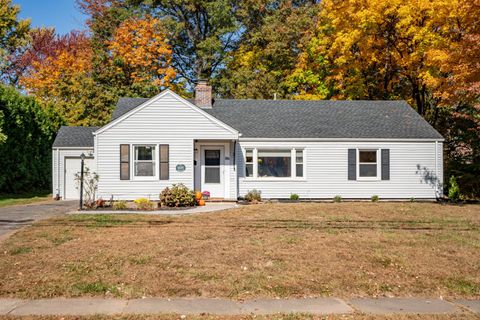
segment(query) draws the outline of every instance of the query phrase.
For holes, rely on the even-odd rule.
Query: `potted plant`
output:
[[[210,197],[210,192],[208,191],[204,191],[203,190],[202,195],[203,200],[208,200]]]

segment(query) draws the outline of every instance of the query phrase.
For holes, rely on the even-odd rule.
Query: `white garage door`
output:
[[[65,158],[65,194],[64,199],[66,200],[79,199],[80,192],[79,191],[79,186],[77,189],[77,183],[75,180],[75,174],[80,173],[81,167],[81,158]],[[88,158],[84,160],[84,165],[90,169],[90,173],[96,171],[94,159],[92,158]]]

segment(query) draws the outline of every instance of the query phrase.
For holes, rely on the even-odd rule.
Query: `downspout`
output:
[[[57,150],[57,194],[59,200],[60,198],[60,159],[59,148],[55,149]]]
[[[438,169],[438,141],[435,141],[435,194],[437,199],[440,197],[438,187],[439,183],[438,178],[439,180]]]
[[[237,142],[238,141],[234,140],[233,145],[233,169],[235,173],[236,170],[236,146]]]

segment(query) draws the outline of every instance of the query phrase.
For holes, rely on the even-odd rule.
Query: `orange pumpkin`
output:
[[[204,206],[205,205],[205,201],[203,199],[199,199],[201,200],[198,200],[198,205],[200,206]]]
[[[202,199],[202,193],[200,191],[196,191],[195,194],[195,199],[198,200]]]

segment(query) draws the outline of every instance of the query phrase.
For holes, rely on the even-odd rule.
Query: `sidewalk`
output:
[[[15,299],[0,299],[0,315],[69,315],[78,316],[98,314],[108,315],[115,314],[149,314],[172,313],[189,315],[196,314],[231,315],[242,315],[251,314],[260,315],[280,313],[307,313],[320,315],[337,314],[350,314],[356,312],[374,314],[450,314],[464,312],[476,313],[480,314],[480,300],[462,300],[448,301],[437,299],[403,298],[366,298],[345,300],[334,298],[277,299],[261,299],[237,301],[223,299],[183,298],[170,299],[160,298],[151,298],[127,300],[94,298],[77,298],[71,299],[57,298],[55,299],[25,300]]]

